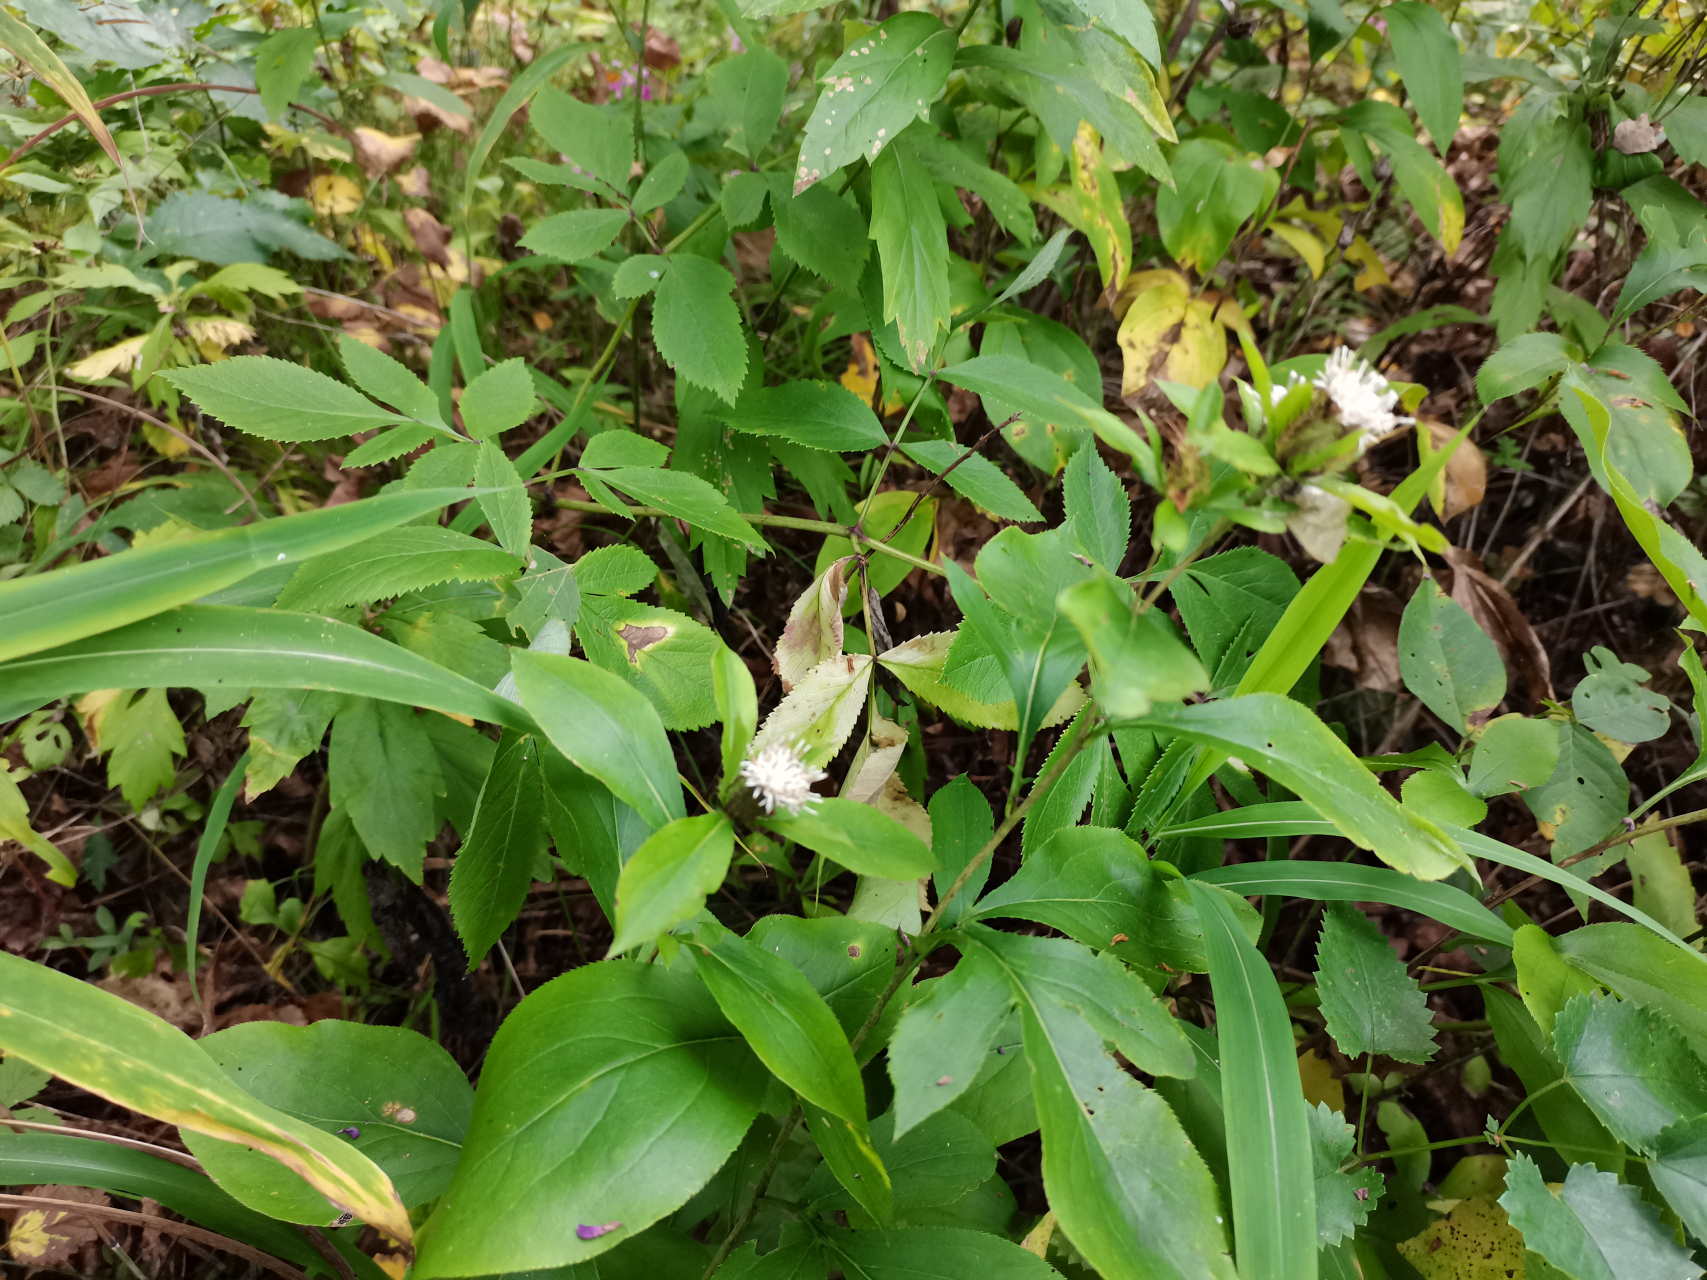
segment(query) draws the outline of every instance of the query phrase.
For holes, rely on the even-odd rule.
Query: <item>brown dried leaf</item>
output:
[[[1481,559],[1470,552],[1450,546],[1444,554],[1452,572],[1441,576],[1451,598],[1464,608],[1493,640],[1514,682],[1520,676],[1535,707],[1554,696],[1550,680],[1549,654],[1507,590],[1484,570]]]
[[[1447,520],[1478,505],[1485,498],[1487,477],[1486,458],[1467,437],[1454,451],[1429,491],[1429,501],[1443,521]],[[1446,445],[1457,433],[1452,426],[1434,419],[1418,418],[1418,430],[1426,429],[1432,450],[1437,451]]]
[[[1365,586],[1340,624],[1331,635],[1322,655],[1323,663],[1351,671],[1358,687],[1396,693],[1403,687],[1399,669],[1398,634],[1403,607],[1397,596],[1386,588]]]
[[[647,66],[660,70],[670,70],[680,65],[682,60],[681,48],[676,40],[655,27],[648,27],[644,44],[644,61]]]
[[[12,1258],[32,1268],[65,1268],[86,1248],[97,1243],[101,1236],[90,1218],[78,1216],[75,1212],[53,1208],[8,1210],[11,1225],[6,1248]],[[47,1184],[27,1189],[26,1194],[49,1199],[101,1206],[111,1205],[108,1197],[100,1190],[57,1184]]]
[[[430,173],[425,166],[418,165],[396,176],[397,189],[404,195],[414,199],[425,200],[431,195]]]
[[[95,985],[184,1030],[201,1030],[202,1016],[191,995],[187,975],[179,974],[168,977],[156,973],[134,978],[109,976]]]
[[[1614,147],[1620,152],[1627,155],[1640,154],[1655,151],[1665,140],[1666,136],[1663,129],[1651,123],[1646,112],[1635,119],[1622,121],[1614,127],[1612,137]]]
[[[402,163],[413,155],[422,135],[418,133],[394,136],[366,126],[359,126],[353,131],[355,159],[370,180],[376,179],[397,169]]]
[[[442,125],[464,135],[470,135],[474,123],[471,117],[448,111],[428,100],[408,96],[404,96],[402,103],[404,111],[412,116],[418,128],[426,134]]]
[[[423,258],[439,266],[449,268],[451,259],[448,251],[451,229],[438,221],[430,211],[421,207],[412,207],[404,212],[405,222]]]

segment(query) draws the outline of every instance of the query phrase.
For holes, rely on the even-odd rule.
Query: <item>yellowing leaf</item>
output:
[[[1505,1211],[1491,1199],[1479,1197],[1460,1201],[1447,1216],[1396,1247],[1399,1253],[1427,1280],[1505,1280],[1524,1274],[1524,1244],[1522,1234],[1509,1223]]]
[[[1129,399],[1143,391],[1155,377],[1200,388],[1218,377],[1228,358],[1224,321],[1218,317],[1215,296],[1192,297],[1183,277],[1173,272],[1141,272],[1150,286],[1133,296],[1127,305],[1118,335],[1123,357],[1122,398]]]
[[[1444,520],[1475,507],[1485,497],[1487,474],[1485,457],[1473,443],[1467,439],[1461,442],[1430,485],[1427,496],[1436,513]],[[1432,419],[1423,419],[1418,422],[1418,443],[1423,463],[1458,434],[1452,426]]]
[[[76,883],[76,869],[65,855],[30,826],[28,806],[18,787],[4,766],[0,763],[0,843],[14,840],[49,864],[48,879],[67,887]]]
[[[1391,280],[1378,254],[1364,237],[1357,236],[1343,254],[1347,261],[1365,268],[1354,280],[1354,288],[1361,291],[1371,291],[1377,287],[1391,284]]]
[[[847,368],[841,376],[839,383],[857,396],[869,407],[875,407],[879,383],[879,376],[874,348],[866,334],[854,334],[851,340],[851,354]]]
[[[1276,222],[1270,225],[1270,233],[1305,261],[1313,276],[1319,278],[1324,270],[1326,258],[1326,248],[1316,236],[1301,228],[1282,222]]]
[[[1320,1103],[1325,1103],[1331,1108],[1343,1114],[1345,1110],[1345,1100],[1343,1082],[1334,1076],[1330,1062],[1312,1050],[1298,1057],[1299,1069],[1305,1100],[1313,1107]]]
[[[1130,227],[1127,222],[1115,174],[1108,164],[1100,137],[1089,122],[1081,122],[1069,155],[1072,186],[1075,194],[1079,228],[1087,237],[1096,255],[1104,287],[1112,295],[1120,290],[1131,268],[1133,248]]]
[[[350,179],[339,174],[320,174],[311,181],[309,189],[309,199],[316,213],[321,216],[343,216],[354,212],[362,203],[362,193],[359,187]]]
[[[66,371],[71,377],[85,381],[93,381],[114,376],[122,371],[133,370],[139,366],[143,347],[147,340],[147,334],[125,340],[96,352],[68,366]]]
[[[190,337],[206,353],[206,348],[211,347],[221,354],[226,347],[255,338],[255,330],[246,323],[224,317],[190,319],[185,325]]]

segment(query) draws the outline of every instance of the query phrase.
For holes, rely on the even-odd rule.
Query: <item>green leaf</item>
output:
[[[1137,723],[1236,755],[1309,803],[1357,847],[1369,849],[1395,869],[1428,881],[1442,879],[1467,862],[1455,842],[1433,824],[1402,809],[1360,764],[1345,745],[1304,706],[1278,694],[1256,693],[1189,707],[1158,708]]]
[[[770,186],[765,174],[749,171],[734,173],[725,184],[719,198],[720,211],[726,223],[733,230],[751,230],[763,215]]]
[[[284,360],[257,356],[238,356],[216,363],[166,371],[163,376],[204,410],[236,429],[274,441],[301,442],[340,438],[407,419],[378,406],[345,385],[312,370]]]
[[[677,253],[671,260],[670,269],[657,284],[653,313],[653,337],[659,352],[682,379],[715,393],[727,403],[734,404],[747,375],[748,350],[739,311],[731,295],[735,278],[718,263],[691,253]]]
[[[717,707],[718,719],[722,722],[721,759],[723,775],[726,779],[734,779],[758,724],[756,688],[750,671],[742,659],[726,646],[720,645],[714,655],[712,664],[713,692]]]
[[[1422,123],[1429,131],[1441,156],[1446,156],[1456,133],[1463,105],[1463,83],[1458,42],[1440,12],[1420,0],[1404,0],[1383,10],[1402,81]]]
[[[1136,458],[1153,458],[1152,446],[1123,422],[1101,407],[1101,386],[1084,390],[1052,370],[1011,355],[982,355],[945,368],[938,372],[940,379],[1000,402],[1004,408],[1025,413],[1039,421],[1089,428],[1105,443]]]
[[[616,891],[615,935],[609,953],[614,956],[653,939],[691,918],[704,906],[705,898],[723,883],[733,851],[733,826],[723,814],[709,813],[690,818],[677,818],[660,827],[636,850],[623,867]]]
[[[1003,967],[1021,1004],[1026,1060],[1032,1074],[1032,1090],[1043,1133],[1043,1173],[1050,1204],[1074,1247],[1099,1274],[1111,1280],[1150,1280],[1157,1275],[1206,1275],[1217,1280],[1234,1280],[1222,1211],[1211,1175],[1165,1102],[1117,1065],[1104,1046],[1105,1032],[1086,1023],[1081,1011],[1109,1024],[1108,1013],[1067,1008],[1048,995],[1034,992],[1006,962],[1011,952],[1051,958],[1061,955],[1062,942],[979,931],[977,941]]]
[[[1132,518],[1130,497],[1095,449],[1081,448],[1072,455],[1063,478],[1065,521],[1070,537],[1080,552],[1111,573],[1118,573],[1130,542]]]
[[[536,637],[548,621],[556,620],[571,628],[578,618],[581,595],[578,579],[574,568],[541,549],[529,548],[529,571],[514,583],[519,599],[505,617],[511,628],[523,631],[531,638]]]
[[[1263,173],[1253,170],[1239,151],[1224,142],[1203,138],[1185,141],[1171,157],[1172,185],[1158,189],[1156,213],[1160,234],[1168,253],[1179,263],[1207,272],[1222,259],[1240,226],[1253,215],[1266,198],[1267,186]]]
[[[685,471],[652,467],[621,467],[603,471],[582,473],[584,477],[600,479],[659,508],[668,514],[691,524],[699,529],[741,542],[762,553],[769,549],[761,536],[737,513],[720,491],[701,478]]]
[[[1484,989],[1485,1006],[1502,1060],[1517,1073],[1545,1135],[1555,1144],[1562,1159],[1569,1161],[1590,1161],[1615,1174],[1625,1167],[1625,1151],[1578,1095],[1569,1089],[1555,1087],[1563,1080],[1563,1069],[1543,1033],[1520,1000],[1492,985]]]
[[[1136,612],[1137,599],[1131,587],[1105,569],[1097,568],[1096,575],[1060,592],[1058,608],[1076,627],[1090,653],[1093,695],[1112,721],[1130,720],[1145,715],[1156,702],[1173,702],[1211,687],[1208,673],[1155,610]]]
[[[734,408],[713,407],[712,414],[738,431],[785,439],[811,448],[836,452],[860,452],[883,445],[887,438],[880,422],[867,404],[843,386],[825,381],[799,381],[766,388],[750,388]]]
[[[644,215],[673,200],[682,190],[688,176],[689,162],[685,152],[676,151],[667,155],[649,169],[634,192],[631,202],[635,215]]]
[[[928,994],[907,1004],[888,1046],[888,1069],[895,1090],[894,1111],[896,1136],[904,1134],[963,1095],[974,1083],[1016,1001],[1004,971],[989,954],[980,949],[968,951],[948,974],[931,984]]]
[[[1427,1062],[1438,1051],[1426,998],[1380,930],[1363,912],[1343,902],[1334,902],[1325,915],[1318,950],[1317,987],[1329,1034],[1344,1054],[1355,1059],[1375,1052],[1402,1062]]]
[[[946,230],[934,180],[905,137],[886,147],[872,161],[872,216],[870,233],[877,246],[882,269],[883,291],[882,321],[896,321],[900,344],[913,371],[922,373],[937,343],[939,330],[948,328],[951,318]]]
[[[944,476],[951,488],[996,518],[1021,523],[1041,523],[1044,517],[1016,483],[993,462],[948,440],[906,442],[900,447],[907,457],[935,475]]]
[[[1449,884],[1425,882],[1386,868],[1344,863],[1294,860],[1271,863],[1245,863],[1211,868],[1193,875],[1193,879],[1216,885],[1239,895],[1278,895],[1334,902],[1381,902],[1425,915],[1467,935],[1509,947],[1513,940],[1512,928],[1468,893]],[[1164,837],[1196,826],[1189,824],[1164,829],[1156,834]],[[1249,809],[1231,811],[1235,814],[1253,812]]]
[[[1551,721],[1527,719],[1516,715],[1500,717],[1488,723],[1477,740],[1469,764],[1468,787],[1473,794],[1483,798],[1515,792],[1542,785],[1553,775],[1559,761],[1560,737],[1557,726]]]
[[[878,155],[912,120],[924,116],[943,88],[953,64],[957,40],[955,32],[929,13],[902,13],[853,40],[822,78],[824,87],[803,135],[794,186],[797,193],[859,159]]]
[[[1217,1015],[1232,1205],[1242,1280],[1310,1275],[1315,1267],[1317,1225],[1309,1128],[1289,1016],[1273,974],[1226,906],[1203,886],[1191,886],[1202,924]]]
[[[1415,139],[1416,129],[1398,106],[1372,98],[1365,98],[1343,113],[1341,119],[1347,126],[1377,143],[1392,167],[1394,179],[1429,233],[1437,237],[1448,254],[1455,252],[1461,239],[1464,222],[1463,198],[1448,170]]]
[[[1664,1015],[1627,1001],[1581,995],[1572,998],[1554,1020],[1553,1043],[1568,1081],[1616,1138],[1646,1155],[1654,1154],[1658,1133],[1677,1122],[1707,1113],[1707,1068],[1691,1050],[1675,1023]]]
[[[162,1019],[99,988],[14,956],[0,952],[0,1047],[80,1088],[184,1130],[244,1145],[275,1158],[338,1206],[406,1242],[413,1236],[409,1219],[384,1172],[348,1144],[270,1106],[238,1088],[197,1044]]]
[[[1639,666],[1622,662],[1605,646],[1596,646],[1583,658],[1589,673],[1577,686],[1572,695],[1572,708],[1579,722],[1588,728],[1625,742],[1638,743],[1662,736],[1670,726],[1669,699],[1639,687],[1649,679],[1648,672]]]
[[[739,1029],[761,1061],[787,1086],[823,1110],[864,1130],[866,1123],[865,1090],[841,1026],[823,999],[797,968],[765,948],[726,931],[713,943],[704,930],[691,947],[695,968],[727,1018]]]
[[[396,596],[447,581],[480,581],[513,575],[521,566],[516,556],[470,536],[435,525],[413,525],[381,532],[363,542],[308,560],[294,574],[275,603],[275,608],[295,612],[321,612]]]
[[[1484,406],[1540,385],[1563,371],[1575,360],[1581,358],[1581,351],[1559,333],[1530,333],[1503,344],[1483,362],[1476,379],[1478,393]]]
[[[616,671],[648,697],[668,730],[698,729],[714,721],[717,711],[712,695],[712,661],[722,643],[712,630],[679,613],[630,601],[589,599],[577,633],[590,661],[607,670]]]
[[[1589,976],[1567,963],[1560,955],[1553,939],[1537,925],[1523,925],[1517,929],[1512,948],[1512,958],[1516,969],[1518,994],[1543,1034],[1551,1036],[1556,1015],[1572,997],[1581,994],[1600,995],[1600,988]]]
[[[1558,762],[1551,776],[1543,783],[1524,792],[1522,798],[1537,818],[1555,826],[1552,854],[1557,859],[1588,848],[1615,830],[1629,808],[1629,783],[1617,759],[1605,744],[1583,727],[1563,722],[1558,725]],[[1580,880],[1580,869],[1573,874]]]
[[[938,183],[972,192],[985,202],[996,221],[1023,245],[1030,246],[1037,237],[1037,227],[1030,200],[1022,189],[1008,177],[985,164],[980,149],[975,160],[963,145],[953,142],[932,131],[915,130],[908,137],[908,144]]]
[[[813,185],[801,190],[792,189],[788,173],[773,171],[768,175],[770,204],[773,211],[778,247],[786,258],[840,288],[858,295],[872,246],[864,213],[847,195],[837,195],[825,187]]]
[[[1204,972],[1204,960],[1196,916],[1183,882],[1156,872],[1140,846],[1118,831],[1095,827],[1066,827],[1029,852],[1019,872],[983,898],[967,914],[975,918],[1019,918],[1043,923],[1094,949],[1110,951],[1130,963],[1151,967],[1162,965],[1181,971]]]
[[[450,909],[473,971],[523,906],[534,868],[545,847],[546,828],[539,758],[540,746],[533,737],[506,731],[483,785],[470,830],[453,865],[449,888]]]
[[[1242,547],[1195,562],[1169,589],[1197,652],[1209,670],[1214,689],[1238,685],[1267,636],[1272,633],[1299,590],[1298,578],[1284,562],[1254,547]]]
[[[490,439],[522,423],[532,414],[535,404],[534,384],[525,362],[518,358],[502,362],[482,372],[467,385],[458,406],[467,434],[476,439]],[[483,486],[486,482],[477,479],[476,483]]]
[[[501,546],[514,557],[525,558],[531,543],[532,527],[532,507],[522,481],[513,464],[494,441],[488,439],[481,442],[474,480],[478,489],[490,491],[479,498],[480,506]]]
[[[347,373],[364,391],[420,423],[444,430],[449,430],[442,417],[436,395],[408,367],[345,333],[339,340],[339,354]]]
[[[931,874],[938,865],[928,846],[902,824],[872,806],[838,798],[817,800],[814,810],[795,816],[773,815],[762,818],[763,826],[786,839],[791,839],[858,874],[896,880],[913,880]]]
[[[995,1173],[996,1153],[989,1139],[969,1120],[953,1111],[940,1111],[904,1135],[893,1135],[896,1114],[891,1111],[871,1123],[871,1137],[874,1148],[880,1151],[891,1180],[893,1204],[900,1210],[942,1207],[950,1204],[990,1179]],[[816,1210],[850,1209],[854,1202],[844,1189],[836,1185],[827,1166],[820,1166],[807,1185],[806,1196]]]
[[[1559,952],[1570,963],[1625,997],[1671,1017],[1699,1056],[1707,1057],[1707,969],[1692,948],[1677,947],[1648,929],[1632,925],[1608,923],[1575,929],[1554,940]]]
[[[801,1101],[806,1130],[817,1145],[826,1165],[864,1211],[880,1224],[887,1226],[894,1216],[890,1178],[882,1160],[872,1145],[863,1118],[857,1123],[834,1116],[806,1100]]]
[[[762,917],[747,935],[748,941],[778,956],[802,972],[835,1015],[844,1033],[850,1038],[862,1027],[893,974],[897,946],[894,933],[881,925],[840,916],[809,919],[775,914]],[[869,1037],[864,1050],[875,1053],[876,1046]]]
[[[100,716],[100,745],[103,752],[110,752],[107,769],[108,786],[121,788],[127,804],[138,810],[159,791],[171,785],[175,776],[173,757],[186,751],[182,726],[169,705],[164,688],[136,690],[122,689]]]
[[[685,814],[674,758],[662,724],[645,696],[614,674],[569,657],[518,651],[511,657],[519,695],[553,745],[580,768],[603,782],[616,796],[634,808],[654,831]]]
[[[1657,1158],[1649,1163],[1648,1170],[1654,1183],[1689,1229],[1699,1239],[1707,1228],[1707,1116],[1685,1121],[1662,1132],[1656,1139]]]
[[[382,699],[533,731],[533,722],[521,707],[457,674],[356,627],[321,617],[231,606],[189,606],[0,666],[0,682],[10,695],[47,701],[71,692],[111,687],[202,687],[222,682],[233,687],[321,690]]]
[[[1020,1246],[985,1232],[946,1227],[921,1227],[877,1232],[850,1232],[833,1228],[826,1243],[827,1250],[847,1274],[878,1280],[962,1280],[975,1275],[993,1280],[1049,1280],[1059,1274],[1047,1263]]]
[[[444,781],[431,742],[414,709],[397,703],[347,697],[333,722],[329,752],[330,801],[333,806],[345,808],[359,836],[372,854],[394,864],[418,884],[421,878],[426,844],[437,834],[433,798],[444,793]]]
[[[1492,640],[1459,604],[1439,591],[1432,578],[1425,578],[1403,612],[1399,634],[1399,667],[1406,686],[1434,713],[1460,733],[1481,714],[1498,705],[1506,691],[1506,669]]]
[[[630,122],[554,88],[544,87],[537,92],[529,114],[529,123],[555,150],[608,186],[612,194],[626,194],[635,153],[633,129]]]
[[[1348,1173],[1339,1171],[1344,1162],[1352,1156],[1355,1148],[1355,1130],[1342,1114],[1333,1110],[1325,1102],[1308,1109],[1310,1136],[1315,1176],[1314,1183],[1318,1247],[1325,1248],[1354,1235],[1357,1229],[1365,1224],[1384,1188],[1384,1179],[1376,1169],[1365,1166]]]
[[[1066,939],[1022,937],[980,927],[975,934],[982,947],[998,959],[1023,1004],[1047,1001],[1080,1017],[1140,1070],[1152,1075],[1187,1077],[1193,1073],[1191,1049],[1178,1026],[1137,975],[1110,955],[1097,953]]]
[[[521,246],[545,257],[567,263],[579,262],[601,252],[610,245],[629,220],[626,210],[605,208],[582,208],[552,215],[538,222],[520,241]]]
[[[491,112],[464,166],[463,208],[473,207],[476,188],[486,161],[496,143],[509,126],[511,119],[566,63],[598,47],[590,42],[575,42],[557,47],[536,57],[512,82]],[[566,130],[555,125],[557,118],[548,107],[529,116],[537,124],[544,117],[555,135],[576,138],[572,145],[579,148],[585,145],[588,134],[579,130],[574,120]],[[622,181],[626,182],[628,162],[621,162]],[[441,44],[442,57],[450,57],[445,45]],[[632,130],[624,130],[628,137],[632,139]]]
[[[473,1089],[446,1050],[418,1032],[329,1019],[302,1028],[274,1022],[245,1023],[201,1040],[200,1046],[246,1092],[328,1134],[339,1134],[389,1175],[406,1207],[435,1199],[450,1184],[473,1103]]]
[[[653,291],[669,265],[669,259],[659,255],[647,254],[637,254],[624,260],[611,277],[611,289],[617,297],[627,299],[645,296]]]
[[[31,1186],[45,1183],[96,1188],[152,1200],[198,1224],[302,1266],[310,1266],[318,1256],[292,1227],[243,1206],[206,1177],[166,1159],[91,1139],[50,1133],[7,1133],[0,1137],[0,1176],[9,1186]]]
[[[414,1273],[423,1279],[560,1267],[593,1257],[638,1234],[688,1200],[726,1162],[754,1118],[767,1075],[696,977],[657,965],[607,962],[578,968],[530,994],[500,1028],[485,1059],[457,1177],[421,1233]],[[577,1233],[611,1225],[609,1231],[588,1240]]]
[[[29,805],[8,771],[0,771],[0,838],[19,843],[48,864],[47,879],[69,888],[76,884],[78,869],[63,852],[33,829],[30,822]]]
[[[663,466],[670,453],[669,447],[630,430],[614,429],[601,432],[588,441],[582,452],[581,467],[607,469],[631,467],[654,468]]]
[[[0,583],[0,606],[9,622],[0,642],[0,662],[122,626],[229,587],[262,570],[346,547],[469,495],[467,490],[423,490],[389,495],[246,526],[172,540],[75,565],[68,568]]]
[[[1702,1272],[1660,1219],[1656,1209],[1644,1203],[1639,1189],[1586,1165],[1572,1165],[1557,1196],[1544,1183],[1536,1163],[1521,1153],[1512,1158],[1506,1173],[1506,1192],[1498,1199],[1514,1226],[1523,1232],[1525,1247],[1574,1280],[1621,1280],[1639,1276],[1662,1280],[1695,1280]]]
[[[769,143],[779,123],[788,86],[788,65],[770,49],[756,48],[732,58],[719,61],[707,70],[706,80],[712,97],[732,131],[728,146],[750,160],[757,160]]]
[[[989,802],[966,775],[962,774],[930,795],[928,810],[931,821],[932,852],[942,867],[933,878],[939,903],[960,874],[994,834],[994,819]],[[947,904],[943,917],[944,924],[954,924],[965,916],[983,890],[989,874],[989,862],[988,858],[971,875],[957,896]]]
[[[266,113],[275,121],[281,120],[303,82],[311,73],[320,38],[318,31],[310,26],[280,30],[254,46],[254,81]]]

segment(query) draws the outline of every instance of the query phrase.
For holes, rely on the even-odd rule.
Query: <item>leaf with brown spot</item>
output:
[[[853,558],[844,556],[834,561],[796,601],[790,612],[773,660],[774,669],[781,679],[784,692],[792,690],[808,672],[825,660],[841,653],[843,641],[842,612],[848,590],[846,571]]]
[[[7,1239],[7,1251],[13,1259],[33,1268],[60,1268],[68,1266],[86,1247],[96,1243],[101,1236],[91,1219],[80,1217],[74,1212],[56,1208],[12,1210],[10,1233]],[[105,1207],[111,1205],[108,1197],[99,1190],[56,1184],[48,1184],[28,1189],[27,1194],[53,1200],[71,1201]]]

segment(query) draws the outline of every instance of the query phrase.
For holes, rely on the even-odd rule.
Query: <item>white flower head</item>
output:
[[[782,808],[791,817],[810,810],[818,798],[812,790],[812,784],[827,777],[826,772],[808,766],[802,758],[803,744],[772,743],[741,763],[739,769],[742,780],[767,814],[771,814]]]
[[[1305,385],[1306,381],[1298,372],[1292,371],[1284,384],[1276,383],[1271,386],[1270,395],[1271,407],[1277,407],[1294,388]]]
[[[1332,353],[1315,383],[1334,403],[1341,423],[1361,434],[1360,451],[1395,430],[1400,425],[1415,422],[1412,418],[1395,415],[1393,411],[1399,398],[1386,379],[1365,362],[1358,360],[1350,348],[1341,346]]]

